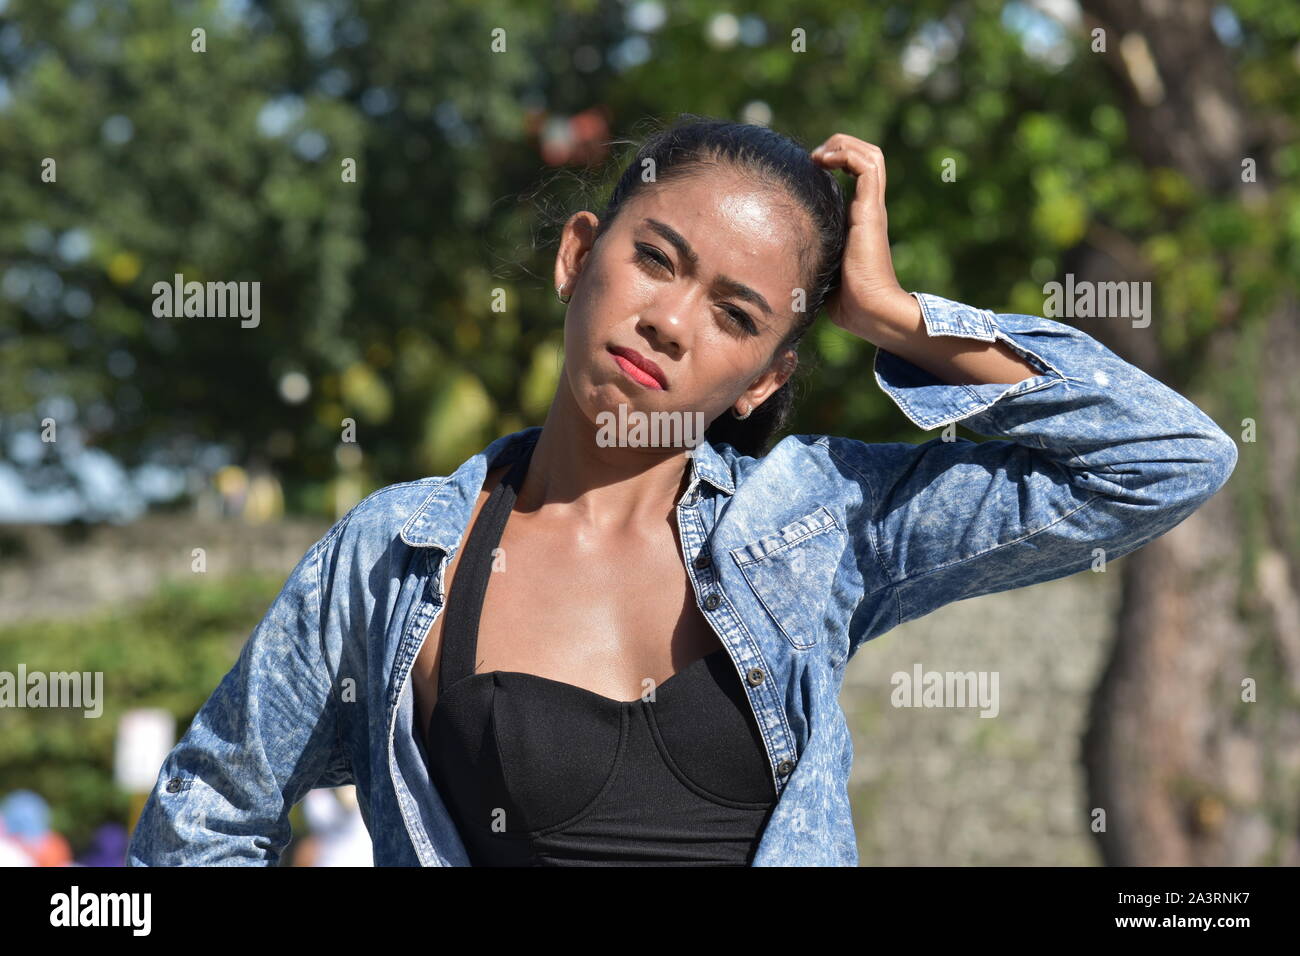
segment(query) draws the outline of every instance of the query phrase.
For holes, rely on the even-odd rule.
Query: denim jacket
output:
[[[856,865],[857,852],[848,791],[853,744],[838,700],[847,661],[869,640],[951,602],[1089,570],[1099,549],[1112,561],[1180,524],[1226,482],[1237,460],[1236,444],[1196,406],[1072,326],[1038,316],[994,313],[925,293],[915,293],[928,335],[1006,342],[1040,373],[1016,384],[949,385],[884,349],[875,353],[874,380],[914,424],[929,430],[957,422],[990,441],[937,437],[923,443],[871,443],[834,435],[788,435],[759,459],[705,441],[689,455],[690,483],[675,506],[684,562],[699,608],[733,659],[761,733],[778,798],[760,839],[751,865]],[[228,672],[165,760],[129,845],[131,865],[273,865],[291,838],[289,811],[312,788],[355,784],[377,865],[470,865],[465,848],[429,772],[414,709],[411,670],[427,632],[444,605],[443,571],[459,547],[488,469],[513,461],[541,432],[536,426],[497,438],[449,474],[381,488],[352,509],[303,557]]]

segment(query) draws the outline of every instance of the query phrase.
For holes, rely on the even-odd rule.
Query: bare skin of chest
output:
[[[569,526],[513,511],[500,540],[497,568],[490,576],[480,619],[475,672],[507,671],[525,673],[562,681],[612,699],[628,701],[641,697],[647,677],[659,685],[695,661],[723,647],[699,609],[682,559],[675,521],[670,518],[630,540],[579,538]],[[436,701],[445,607],[434,620],[411,671],[420,732],[426,732]],[[458,561],[485,501],[507,469],[503,466],[488,473],[460,547],[444,574],[444,599],[450,602]]]

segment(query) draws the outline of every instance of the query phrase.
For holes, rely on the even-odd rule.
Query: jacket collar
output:
[[[533,426],[498,438],[463,463],[449,476],[441,480],[406,523],[400,533],[401,540],[411,547],[435,547],[449,553],[458,545],[488,471],[498,466],[510,464],[538,440],[543,427]],[[729,496],[736,492],[730,465],[706,438],[691,453],[692,478],[683,498],[690,497],[702,480]]]

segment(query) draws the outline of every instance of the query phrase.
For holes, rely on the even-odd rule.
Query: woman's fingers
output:
[[[864,222],[885,216],[884,196],[885,192],[885,177],[883,155],[878,150],[872,151],[850,146],[831,147],[814,158],[826,168],[842,168],[856,177],[853,199],[850,208],[851,222]]]
[[[897,294],[903,294],[894,272],[889,244],[885,196],[886,178],[883,151],[873,144],[838,132],[809,154],[823,168],[844,170],[854,177],[853,197],[848,210],[848,232],[843,256],[841,292],[828,306],[828,314],[834,323],[872,341],[873,327],[897,303]]]
[[[868,172],[874,189],[866,191],[867,196],[875,198],[883,207],[885,197],[886,173],[883,152],[875,145],[846,134],[836,133],[809,154],[825,166],[844,168],[855,176],[861,176]],[[855,203],[863,191],[855,189]]]

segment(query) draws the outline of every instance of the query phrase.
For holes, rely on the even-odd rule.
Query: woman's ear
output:
[[[787,368],[783,379],[782,384],[792,376],[797,369],[798,363],[798,353],[793,349],[788,349],[784,358]]]
[[[566,291],[571,294],[581,272],[586,257],[595,244],[599,222],[595,215],[587,211],[580,211],[569,218],[563,229],[554,269],[555,278],[554,285],[558,288],[567,286]]]
[[[787,349],[774,363],[774,373],[776,377],[776,384],[771,391],[775,391],[784,385],[794,373],[798,364],[798,354],[792,349]]]
[[[756,408],[764,402],[787,382],[797,368],[798,360],[797,353],[792,349],[787,349],[760,377],[753,382],[745,394],[749,404]]]

